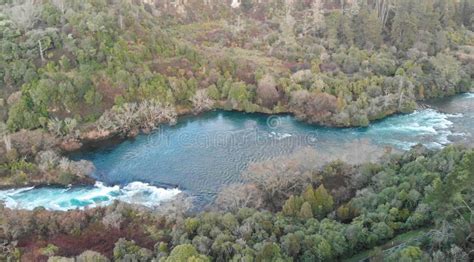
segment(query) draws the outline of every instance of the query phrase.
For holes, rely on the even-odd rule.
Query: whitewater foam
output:
[[[269,135],[270,138],[273,138],[277,140],[282,140],[286,138],[292,137],[294,135],[287,133],[282,133],[274,132],[270,132]]]
[[[450,143],[449,137],[455,135],[463,135],[459,133],[453,133],[451,129],[453,122],[449,119],[463,117],[463,114],[447,114],[431,109],[417,110],[411,114],[401,115],[389,118],[379,123],[371,125],[366,132],[378,142],[384,144],[390,144],[403,149],[408,149],[418,143],[422,143],[431,148],[440,148]]]
[[[463,98],[467,98],[470,99],[474,98],[474,93],[466,93]]]
[[[0,191],[0,201],[4,203],[7,208],[32,210],[38,207],[43,207],[49,210],[59,210],[64,211],[68,210],[89,208],[108,205],[117,200],[128,203],[146,206],[152,208],[157,206],[164,201],[170,200],[182,192],[177,188],[171,189],[160,188],[141,182],[133,182],[123,187],[115,186],[107,186],[98,181],[93,187],[84,187],[56,188],[49,187],[39,188],[25,188]]]
[[[332,129],[304,125],[296,122],[290,117],[281,119],[277,128],[269,127],[266,121],[257,121],[257,116],[245,116],[246,121],[241,124],[242,117],[236,113],[209,113],[211,117],[190,121],[178,128],[163,129],[169,140],[163,141],[162,134],[140,136],[132,143],[123,143],[112,151],[99,151],[86,155],[85,159],[93,160],[98,170],[96,178],[100,178],[109,183],[119,183],[132,179],[179,185],[186,188],[191,194],[210,195],[215,192],[224,184],[231,182],[240,182],[238,176],[247,162],[260,160],[282,154],[287,154],[300,145],[296,139],[310,134],[310,146],[318,146],[322,150],[338,147],[348,141],[356,139],[367,139],[379,145],[390,145],[400,149],[409,149],[420,142],[430,148],[439,148],[451,143],[450,139],[454,136],[472,137],[473,118],[470,103],[474,96],[473,92],[461,96],[457,107],[452,107],[454,103],[450,100],[447,111],[464,113],[449,114],[430,109],[419,110],[409,114],[397,115],[373,123],[366,128]],[[10,208],[31,209],[41,206],[53,210],[65,210],[107,205],[116,200],[150,207],[154,207],[166,200],[171,199],[181,192],[177,189],[158,188],[145,183],[136,182],[123,186],[109,186],[99,183],[92,187],[50,188],[28,188],[0,191],[0,201]],[[214,137],[215,132],[222,132],[227,135],[231,129],[232,139],[242,139],[243,144],[226,144],[225,152],[219,147],[202,147],[200,143],[187,143],[191,141],[200,141],[204,137]],[[247,138],[250,131],[262,134],[264,144],[254,143]],[[186,147],[177,145],[185,137]],[[229,149],[233,153],[227,157]],[[281,140],[285,142],[272,143]]]

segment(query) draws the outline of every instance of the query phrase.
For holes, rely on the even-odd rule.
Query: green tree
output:
[[[464,154],[459,165],[443,179],[441,178],[436,178],[432,183],[433,190],[430,192],[427,198],[429,203],[435,214],[435,221],[439,224],[445,221],[452,221],[459,217],[459,215],[464,213],[472,215],[472,207],[471,209],[474,184],[474,151],[470,150]],[[453,147],[449,147],[444,151],[453,150],[455,149]]]
[[[205,262],[210,261],[206,256],[202,255],[199,254],[196,249],[192,245],[188,244],[182,244],[184,245],[179,245],[173,248],[173,249],[170,254],[170,256],[166,258],[166,262],[181,262],[186,261],[201,262]]]
[[[423,252],[422,251],[419,247],[413,246],[407,246],[400,251],[395,253],[388,257],[388,261],[412,262],[418,261],[422,261],[423,256]]]
[[[351,20],[345,15],[341,15],[339,20],[338,33],[338,38],[340,42],[341,43],[346,45],[349,47],[353,45],[354,39],[354,31],[352,27],[351,26]]]
[[[49,256],[53,256],[58,253],[59,249],[58,247],[52,244],[48,244],[47,246],[41,249],[41,253],[46,256],[51,257]]]
[[[305,201],[309,203],[312,208],[313,208],[317,205],[317,201],[314,190],[312,185],[308,185],[306,189],[303,193],[302,196]]]
[[[7,124],[10,131],[15,131],[23,128],[27,129],[31,129],[39,127],[43,123],[41,123],[40,119],[47,116],[46,110],[41,110],[38,113],[34,108],[33,102],[31,100],[28,95],[25,95],[16,103],[10,108],[9,113]]]
[[[305,245],[304,249],[305,251],[303,255],[303,259],[307,261],[329,261],[333,260],[333,251],[329,242],[322,236],[318,234],[313,234],[315,235],[310,235],[305,238]]]
[[[433,66],[433,72],[430,72],[437,87],[437,90],[434,90],[434,94],[437,96],[449,95],[453,95],[457,92],[458,84],[461,79],[460,71],[460,63],[453,56],[441,53],[437,53],[436,57],[431,57],[430,61]]]
[[[328,214],[333,208],[334,203],[333,198],[327,191],[324,186],[325,185],[320,185],[315,192],[312,186],[308,186],[306,190],[303,194],[303,199],[310,204],[312,208],[313,214],[320,218],[322,218]]]
[[[199,226],[200,222],[197,218],[187,218],[184,223],[185,229],[188,234],[193,235]]]
[[[377,242],[379,242],[383,240],[392,238],[393,236],[394,231],[384,222],[380,222],[373,225],[372,226],[371,230],[375,237]]]
[[[313,214],[311,205],[307,202],[304,202],[299,213],[299,217],[302,219],[308,219],[313,218]]]
[[[128,241],[122,238],[117,241],[113,250],[113,255],[115,260],[120,260],[125,259],[123,260],[140,261],[146,261],[152,258],[152,253],[149,249],[142,248],[137,245],[136,245],[134,241]]]
[[[366,7],[362,7],[359,13],[354,17],[353,26],[355,29],[355,41],[357,45],[361,48],[374,47],[379,47],[382,43],[382,25],[375,12]]]
[[[284,261],[281,252],[280,248],[277,244],[273,243],[265,243],[261,249],[257,254],[256,259],[255,261],[260,262],[283,261]]]
[[[391,38],[395,45],[400,49],[405,50],[412,47],[416,39],[418,30],[418,18],[414,12],[414,11],[420,3],[417,1],[405,0],[401,0],[396,2],[395,15],[393,19],[391,31]]]
[[[228,98],[237,103],[241,104],[245,102],[249,101],[250,96],[245,83],[243,82],[234,82],[229,89]]]
[[[302,236],[300,236],[295,233],[291,233],[284,236],[281,241],[282,248],[287,255],[291,257],[296,258],[300,252],[302,245],[301,247]],[[303,234],[304,233],[300,231],[299,233]]]
[[[302,198],[298,196],[290,196],[290,197],[285,203],[283,207],[282,211],[284,215],[289,216],[295,217],[298,216],[304,201],[303,198]]]

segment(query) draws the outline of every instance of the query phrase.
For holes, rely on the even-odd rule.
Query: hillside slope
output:
[[[248,111],[277,112],[288,111],[309,122],[338,126],[359,126],[397,112],[409,112],[416,107],[415,100],[455,94],[472,88],[473,56],[472,3],[468,1],[370,1],[364,2],[340,1],[241,1],[240,5],[228,2],[204,1],[105,1],[91,0],[78,2],[65,0],[47,1],[16,0],[3,3],[0,16],[1,48],[0,63],[1,119],[7,123],[10,131],[43,127],[55,130],[58,124],[55,120],[79,123],[94,123],[111,106],[152,100],[159,104],[199,111],[215,107]],[[72,132],[76,125],[58,130],[59,135]]]

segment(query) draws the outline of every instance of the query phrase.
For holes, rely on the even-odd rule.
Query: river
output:
[[[367,128],[329,128],[302,123],[289,115],[269,115],[219,111],[210,112],[194,117],[182,117],[178,124],[173,126],[164,126],[155,132],[116,144],[95,149],[73,155],[73,159],[86,159],[92,161],[96,167],[93,177],[99,181],[95,186],[65,188],[49,187],[16,189],[0,191],[0,201],[4,201],[9,208],[31,209],[41,206],[51,210],[65,210],[111,204],[114,199],[153,207],[165,200],[171,199],[181,192],[185,192],[195,198],[197,202],[204,203],[210,201],[222,186],[242,181],[240,175],[250,163],[256,162],[291,153],[303,147],[313,147],[319,150],[335,152],[345,144],[358,140],[366,140],[381,146],[391,146],[401,150],[405,150],[416,144],[421,143],[431,148],[440,148],[451,143],[474,144],[474,93],[468,93],[445,99],[430,101],[429,108],[419,110],[411,114],[397,115],[373,123]]]

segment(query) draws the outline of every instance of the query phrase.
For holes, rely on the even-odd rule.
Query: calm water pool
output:
[[[135,139],[115,145],[76,154],[73,158],[90,160],[96,165],[96,171],[93,175],[100,183],[93,187],[83,187],[67,189],[55,188],[46,188],[0,191],[0,200],[4,200],[10,207],[31,209],[37,206],[44,206],[50,209],[68,209],[109,203],[114,199],[151,206],[157,205],[163,200],[172,198],[181,191],[185,191],[201,202],[209,201],[223,185],[241,181],[240,173],[252,162],[261,161],[277,156],[288,154],[303,147],[314,147],[319,150],[336,150],[345,144],[355,140],[363,139],[379,145],[388,145],[401,149],[407,149],[420,142],[432,148],[441,147],[453,141],[464,143],[473,143],[472,135],[474,128],[474,94],[465,94],[452,98],[432,102],[433,108],[421,110],[411,114],[394,116],[374,123],[366,128],[349,128],[345,129],[327,128],[303,123],[288,115],[269,116],[260,114],[251,114],[219,111],[211,112],[195,117],[183,117],[176,126],[164,126],[152,134],[139,136]]]

